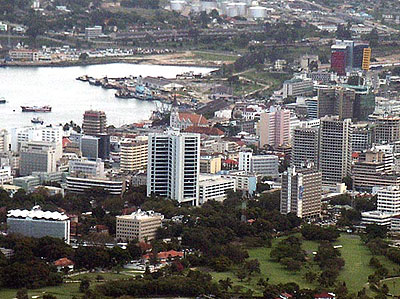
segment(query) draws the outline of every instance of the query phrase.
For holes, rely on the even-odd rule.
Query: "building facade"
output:
[[[148,149],[147,189],[147,196],[153,195],[174,199],[181,203],[187,203],[193,205],[198,205],[199,193],[200,152],[200,134],[181,133],[177,131],[170,130],[165,133],[153,133],[149,134]]]
[[[163,215],[159,213],[155,213],[154,211],[143,211],[139,210],[129,215],[116,216],[116,238],[121,240],[128,241],[137,240],[140,242],[153,240],[156,237],[157,229],[162,226]]]
[[[120,159],[120,167],[122,171],[132,171],[143,170],[147,168],[148,152],[148,146],[147,142],[130,140],[125,140],[121,142]]]
[[[20,175],[24,176],[32,174],[32,172],[56,172],[56,146],[51,143],[36,141],[29,141],[31,142],[26,142],[21,145],[20,154]]]
[[[106,133],[107,124],[107,120],[105,112],[104,111],[86,110],[83,116],[83,122],[82,126],[83,132],[84,134],[89,135],[95,136],[97,135]]]
[[[322,173],[322,180],[324,185],[336,185],[336,183],[341,183],[343,178],[347,176],[351,173],[352,151],[351,144],[352,128],[350,119],[340,120],[338,116],[332,117],[325,116],[321,120],[319,156],[319,168]]]
[[[274,109],[269,112],[265,112],[260,114],[260,120],[258,124],[259,142],[260,147],[264,147],[268,145],[275,147],[281,145],[290,143],[290,110],[282,109]]]
[[[294,213],[297,217],[304,218],[318,218],[321,213],[322,187],[322,174],[318,170],[312,169],[296,169],[296,167],[289,167],[282,177],[282,188],[281,195],[280,212],[283,214]]]
[[[227,197],[227,191],[231,190],[232,191],[236,191],[236,186],[234,178],[225,178],[218,175],[201,175],[199,181],[199,204],[201,205],[210,200],[221,201],[225,200]]]
[[[20,234],[24,236],[38,238],[48,236],[63,239],[66,243],[70,244],[70,219],[63,213],[46,211],[42,211],[39,206],[34,206],[31,211],[25,210],[9,210],[7,216],[7,230],[8,234]]]

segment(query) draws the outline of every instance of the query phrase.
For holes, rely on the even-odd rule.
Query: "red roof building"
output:
[[[163,252],[159,252],[157,255],[157,257],[160,261],[161,262],[165,262],[169,259],[179,259],[183,257],[184,255],[184,253],[183,252],[179,252],[174,250],[170,250],[170,251]],[[152,256],[154,254],[150,253],[149,254],[143,255],[142,258],[144,260],[149,260]]]
[[[213,136],[222,137],[224,136],[224,132],[221,130],[217,128],[213,127],[192,126],[185,128],[184,132],[191,133],[197,133],[205,135]]]
[[[189,127],[193,126],[202,127],[207,127],[208,125],[208,120],[202,115],[190,112],[178,112],[178,111],[174,109],[171,113],[170,120],[170,127],[173,128],[177,129],[184,130]]]
[[[314,298],[317,299],[335,299],[336,297],[337,296],[333,293],[329,293],[326,292],[322,293],[314,295]]]

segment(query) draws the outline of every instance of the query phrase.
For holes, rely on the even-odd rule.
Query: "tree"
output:
[[[89,279],[85,277],[86,278],[82,278],[80,283],[79,290],[82,293],[84,293],[89,289],[90,285],[90,281]]]
[[[383,225],[371,224],[367,224],[366,227],[365,231],[369,240],[373,239],[378,238],[384,239],[386,237],[387,233],[387,227]]]
[[[16,296],[17,299],[29,299],[29,298],[28,294],[27,289],[20,289],[22,290],[18,290]]]
[[[227,291],[230,287],[231,289],[233,284],[232,281],[229,277],[224,280],[219,280],[219,283],[224,291]]]
[[[86,61],[89,57],[89,55],[88,54],[84,52],[85,53],[81,53],[79,57],[79,60]]]
[[[53,295],[49,294],[44,294],[42,298],[45,299],[57,299],[57,297]]]

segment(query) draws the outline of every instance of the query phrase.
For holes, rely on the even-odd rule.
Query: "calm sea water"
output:
[[[3,97],[7,100],[7,104],[0,104],[0,128],[10,129],[16,127],[31,125],[31,119],[36,116],[40,116],[47,124],[56,124],[68,122],[72,120],[78,124],[82,124],[82,117],[85,110],[90,109],[102,110],[106,112],[108,123],[117,126],[137,122],[148,119],[156,108],[156,104],[152,102],[145,102],[133,99],[119,99],[114,96],[115,90],[106,90],[100,87],[90,85],[86,82],[82,82],[75,80],[77,76],[86,75],[98,78],[106,76],[111,77],[120,77],[132,75],[137,76],[163,76],[167,78],[174,78],[177,74],[191,70],[197,73],[207,73],[213,69],[208,68],[173,66],[141,65],[119,63],[115,64],[109,64],[86,66],[58,67],[10,67],[0,68],[0,98]],[[51,113],[22,113],[20,105],[39,106],[49,105],[53,108]]]

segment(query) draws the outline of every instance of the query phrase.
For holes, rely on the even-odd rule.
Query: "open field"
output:
[[[73,283],[63,283],[62,285],[53,287],[48,287],[32,290],[28,290],[29,296],[41,296],[46,293],[53,295],[57,297],[57,299],[70,299],[75,296],[79,298],[83,295],[79,291],[80,282],[75,282]],[[96,272],[92,273],[81,274],[70,277],[63,279],[66,281],[72,280],[74,281],[79,280],[85,277],[90,280],[90,285],[94,286],[101,283],[96,282],[97,275],[101,275],[105,281],[123,279],[128,279],[133,276],[126,274],[108,273],[104,273]],[[0,299],[10,299],[14,298],[18,290],[10,289],[0,289]],[[123,273],[131,273],[127,271]]]
[[[269,257],[271,248],[255,248],[249,250],[250,259],[258,258],[260,265],[261,275],[253,275],[250,281],[246,281],[240,282],[233,272],[210,272],[216,281],[230,277],[235,284],[240,285],[247,289],[253,289],[257,294],[261,294],[261,290],[256,284],[261,277],[265,279],[269,278],[269,282],[274,284],[281,283],[296,282],[301,288],[313,288],[317,287],[317,283],[310,284],[303,279],[304,274],[308,271],[307,266],[315,272],[319,271],[319,267],[312,261],[312,252],[317,250],[318,246],[318,242],[308,241],[304,241],[302,248],[307,251],[310,262],[298,272],[292,272],[288,271],[278,263],[271,261]],[[372,255],[367,247],[365,247],[359,237],[355,235],[342,234],[342,235],[335,244],[344,246],[340,250],[345,261],[345,267],[341,270],[338,281],[345,281],[349,292],[356,292],[365,287],[368,280],[368,276],[374,272],[373,268],[369,266],[369,261]],[[389,275],[395,273],[399,267],[384,257],[378,257],[384,267],[389,270]],[[400,278],[396,286],[396,293],[398,288],[400,293]],[[273,240],[273,246],[282,239],[281,238]],[[393,287],[393,283],[388,284],[389,288]]]

